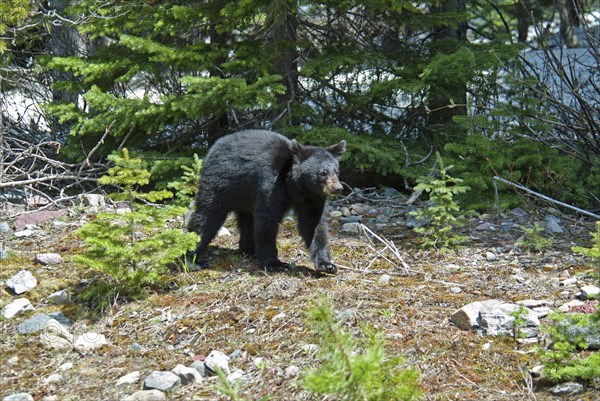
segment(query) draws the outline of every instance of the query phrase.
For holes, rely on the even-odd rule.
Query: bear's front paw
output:
[[[198,271],[204,269],[208,267],[208,260],[204,259],[198,259],[195,252],[188,252],[185,257],[185,263],[188,271]]]
[[[316,267],[317,271],[325,272],[334,274],[337,273],[337,269],[336,265],[335,265],[330,262],[319,262]]]
[[[272,272],[277,272],[286,270],[290,268],[290,264],[277,260],[266,263],[264,263],[263,266],[267,271]]]

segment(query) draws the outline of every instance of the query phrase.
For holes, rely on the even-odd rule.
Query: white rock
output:
[[[390,275],[384,274],[379,277],[378,282],[381,284],[385,284],[389,283],[392,277]]]
[[[61,374],[55,373],[56,374],[52,374],[45,379],[44,378],[44,382],[47,384],[56,383],[61,382],[63,378]]]
[[[541,300],[528,299],[524,300],[516,301],[515,303],[519,305],[522,305],[528,308],[534,308],[548,306],[552,306],[554,302],[547,300]]]
[[[255,357],[253,360],[253,362],[254,366],[260,369],[264,368],[267,364],[266,360],[262,357]]]
[[[73,366],[74,366],[72,362],[66,362],[59,366],[59,370],[65,372],[63,371],[67,371],[73,368]]]
[[[92,332],[88,332],[81,335],[76,339],[74,343],[74,347],[77,351],[81,352],[90,351],[100,348],[105,345],[109,344],[104,335],[98,333]]]
[[[140,378],[140,372],[138,371],[134,371],[124,376],[123,376],[118,379],[116,384],[117,386],[124,385],[133,384],[138,382]]]
[[[235,384],[238,380],[242,380],[243,379],[244,371],[240,369],[237,369],[231,373],[228,376],[227,374],[227,379],[231,384]]]
[[[587,300],[591,299],[595,299],[598,294],[600,294],[600,288],[596,286],[590,285],[586,285],[588,286],[583,286],[580,288],[581,296],[582,298]]]
[[[30,229],[24,229],[26,230],[21,230],[16,232],[15,231],[13,235],[18,238],[20,238],[29,237],[33,235],[38,231]]]
[[[33,397],[30,394],[26,393],[18,393],[10,395],[9,395],[3,398],[2,401],[34,401]]]
[[[59,264],[62,262],[62,258],[59,254],[55,253],[40,253],[35,255],[35,262],[44,265],[52,265]]]
[[[300,372],[300,370],[297,366],[293,365],[292,365],[288,367],[287,367],[284,372],[284,377],[287,379],[292,379],[298,376]]]
[[[585,304],[585,302],[578,300],[574,299],[576,300],[572,300],[562,305],[557,309],[562,312],[568,313],[572,307],[574,307],[581,306]]]
[[[182,386],[183,385],[198,383],[202,382],[203,379],[199,372],[195,368],[187,367],[179,363],[172,371],[174,373],[180,378]]]
[[[9,304],[5,306],[2,310],[2,314],[6,319],[10,319],[14,317],[19,315],[28,310],[32,310],[34,309],[31,303],[28,299],[24,298],[18,298]]]
[[[485,256],[487,261],[496,261],[497,259],[497,258],[496,254],[490,251],[487,251]]]
[[[19,363],[19,358],[18,356],[14,356],[7,360],[7,364],[10,365],[17,365],[15,364]]]
[[[304,344],[301,349],[306,354],[313,354],[319,351],[319,346],[315,344]]]
[[[501,301],[494,299],[489,300],[473,302],[464,306],[458,310],[453,313],[450,318],[451,322],[459,328],[463,330],[472,330],[478,327],[479,312],[484,306],[499,305],[501,304]]]
[[[229,366],[229,357],[221,351],[213,350],[205,359],[205,364],[214,370],[216,370],[216,368],[220,368],[225,374],[225,375],[229,375],[231,372]]]
[[[37,286],[37,280],[30,272],[25,270],[22,270],[12,277],[6,282],[7,286],[13,290],[16,294],[20,294],[30,290]]]
[[[104,208],[106,205],[105,199],[103,195],[99,194],[85,194],[80,197],[83,204],[90,207],[93,210],[97,211],[101,208]]]
[[[225,227],[221,227],[218,232],[217,235],[218,236],[232,236],[231,232]]]
[[[69,348],[72,346],[73,336],[64,326],[54,319],[50,319],[45,325],[40,336],[40,340],[43,345],[49,348],[53,348],[60,349]]]
[[[71,299],[69,293],[65,290],[62,290],[55,292],[49,296],[48,296],[47,300],[50,304],[57,305],[62,305],[70,303]]]
[[[286,314],[282,312],[272,317],[271,321],[274,322],[285,319],[287,316]]]
[[[577,277],[570,277],[560,282],[560,285],[565,287],[572,286],[576,284],[577,284]]]
[[[155,389],[150,390],[141,390],[134,393],[122,399],[122,401],[162,401],[167,399],[164,393]]]

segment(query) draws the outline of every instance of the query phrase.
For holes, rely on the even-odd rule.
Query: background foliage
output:
[[[21,96],[46,105],[36,120],[27,114],[3,113],[3,130],[33,142],[48,135],[62,144],[60,158],[79,162],[101,142],[95,158],[103,161],[113,150],[125,147],[166,159],[203,155],[217,137],[245,128],[269,128],[314,144],[331,143],[345,137],[350,148],[344,159],[344,179],[355,185],[367,182],[410,190],[416,178],[430,171],[437,150],[474,191],[463,198],[470,208],[488,208],[493,198],[490,184],[494,175],[519,182],[549,196],[592,209],[598,209],[600,110],[598,4],[587,0],[560,2],[533,0],[524,3],[503,0],[435,1],[378,0],[348,1],[230,0],[185,1],[91,0],[37,4],[12,0],[1,3],[0,32],[3,48],[1,82],[6,110],[15,107]],[[512,206],[519,200],[508,191],[501,198],[505,206]],[[170,178],[163,172],[155,181],[163,189]]]

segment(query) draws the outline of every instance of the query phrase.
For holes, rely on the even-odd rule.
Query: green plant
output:
[[[184,209],[170,206],[165,207],[141,203],[151,201],[157,201],[173,196],[169,191],[161,191],[141,192],[140,186],[148,184],[150,175],[140,158],[131,158],[126,148],[119,153],[115,153],[108,158],[115,164],[107,174],[99,179],[100,184],[118,186],[122,191],[110,194],[113,200],[128,201],[131,211],[122,214],[102,212],[92,221],[81,227],[76,233],[85,241],[86,247],[84,254],[74,256],[73,260],[108,275],[127,292],[133,292],[142,285],[156,283],[169,266],[188,250],[193,250],[198,239],[197,234],[185,233],[180,229],[168,229],[168,222],[183,213]]]
[[[595,313],[591,314],[576,313],[572,314],[555,314],[551,316],[555,323],[547,328],[553,345],[550,349],[540,351],[542,361],[545,365],[544,374],[549,380],[557,382],[568,380],[592,380],[600,378],[600,351],[590,352],[582,357],[575,355],[579,349],[587,349],[586,336],[590,335],[595,336],[600,332],[600,309],[597,308]],[[596,232],[591,232],[592,244],[591,248],[579,247],[572,247],[574,252],[591,257],[596,264],[598,278],[600,279],[600,244],[600,222],[596,222]]]
[[[460,207],[453,198],[458,194],[462,194],[469,190],[469,187],[462,185],[462,179],[452,177],[448,173],[452,166],[445,167],[439,152],[436,152],[436,160],[437,166],[435,176],[420,177],[417,181],[418,185],[414,188],[429,193],[430,206],[424,209],[418,210],[410,213],[418,219],[423,219],[429,222],[428,226],[415,228],[414,231],[424,236],[422,247],[433,247],[439,250],[444,250],[465,242],[468,238],[453,231],[454,227],[461,226],[463,218],[460,214]]]
[[[413,368],[402,369],[403,359],[399,357],[387,358],[384,349],[384,341],[380,332],[368,327],[363,328],[364,338],[356,338],[344,328],[342,323],[335,321],[331,308],[322,302],[308,310],[307,322],[311,327],[320,346],[320,366],[307,372],[303,378],[304,388],[318,394],[329,394],[337,396],[339,400],[354,401],[376,401],[415,400],[421,395],[417,382],[419,372]]]
[[[549,237],[546,237],[542,234],[546,231],[543,226],[536,222],[533,227],[529,228],[524,226],[520,226],[524,234],[517,242],[519,246],[525,250],[530,251],[541,251],[547,249],[551,247],[553,243],[553,239]]]
[[[524,317],[525,309],[525,305],[519,305],[519,309],[511,313],[511,316],[515,316],[515,320],[513,324],[513,337],[516,341],[521,338],[525,338],[526,335],[520,330],[526,325],[526,321]]]
[[[169,183],[167,187],[176,191],[177,203],[186,206],[193,200],[196,191],[202,168],[202,159],[199,158],[197,154],[194,154],[193,161],[191,166],[182,165],[183,174],[180,180]]]

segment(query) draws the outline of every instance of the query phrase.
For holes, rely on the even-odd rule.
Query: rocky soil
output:
[[[61,210],[24,210],[19,206],[4,204],[0,212],[0,331],[0,396],[5,399],[64,400],[226,400],[216,389],[220,380],[211,373],[219,365],[234,383],[239,378],[243,397],[251,401],[268,395],[270,400],[334,400],[303,391],[301,373],[316,364],[315,340],[305,323],[305,311],[316,299],[328,299],[347,328],[359,336],[364,323],[374,326],[385,334],[388,356],[405,355],[407,365],[420,369],[424,400],[598,400],[600,383],[568,383],[565,391],[536,377],[539,356],[534,349],[548,345],[544,325],[551,322],[546,313],[559,308],[568,311],[594,311],[593,294],[597,285],[592,262],[571,252],[572,245],[587,245],[594,222],[565,215],[553,208],[517,209],[498,215],[491,213],[472,218],[462,232],[471,239],[457,252],[443,253],[418,248],[418,237],[407,226],[419,225],[407,215],[407,199],[395,192],[358,191],[333,203],[330,212],[332,254],[340,269],[336,276],[315,273],[289,216],[282,224],[278,241],[281,258],[293,266],[284,272],[264,272],[249,259],[236,254],[237,235],[234,221],[228,220],[225,231],[213,243],[211,269],[190,273],[175,269],[162,287],[134,300],[117,299],[103,306],[81,299],[99,275],[69,261],[72,255],[81,251],[82,242],[71,233],[96,213],[93,208],[80,206]],[[524,226],[541,223],[554,241],[550,247],[539,252],[528,251],[520,241]],[[514,335],[514,308],[523,303],[531,317],[526,337]]]

